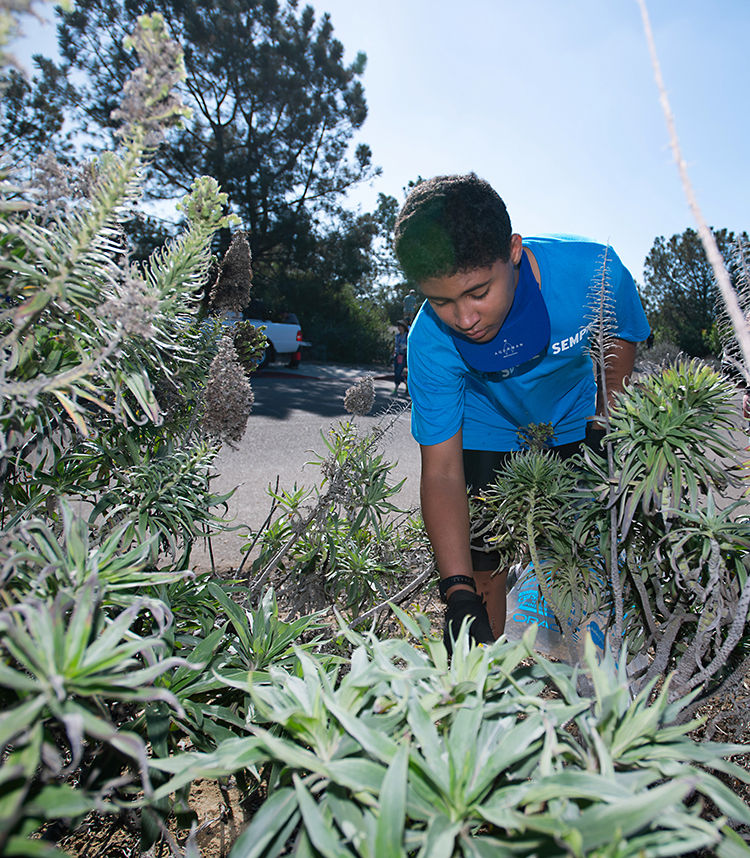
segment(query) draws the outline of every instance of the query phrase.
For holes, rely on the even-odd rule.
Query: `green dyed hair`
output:
[[[492,266],[497,260],[507,261],[510,255],[511,223],[504,201],[485,180],[470,174],[439,176],[418,184],[409,195],[397,218],[394,233],[394,250],[407,278],[419,283],[435,277],[450,276],[456,273]]]

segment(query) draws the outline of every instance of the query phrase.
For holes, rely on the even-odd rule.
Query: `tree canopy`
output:
[[[70,138],[95,155],[112,147],[120,122],[112,112],[120,102],[122,89],[139,59],[124,39],[142,12],[162,14],[172,39],[182,45],[187,76],[179,92],[192,111],[191,119],[161,142],[150,163],[145,195],[155,201],[181,197],[197,175],[211,175],[227,195],[227,213],[236,214],[251,246],[255,293],[264,299],[269,310],[292,309],[300,315],[306,330],[335,314],[348,314],[356,304],[367,303],[366,316],[378,302],[378,280],[390,275],[386,236],[395,200],[383,197],[376,212],[357,212],[346,209],[347,190],[380,174],[368,145],[354,140],[368,113],[361,79],[367,59],[361,52],[347,65],[342,43],[335,38],[331,18],[293,0],[93,0],[80,0],[70,13],[59,10],[58,45],[63,59],[59,66],[41,57],[35,58],[40,73],[29,83],[19,76],[13,80],[12,98],[2,106],[3,144],[29,161],[50,147],[61,161],[71,158]],[[142,259],[163,242],[171,225],[142,214],[127,227],[133,243],[132,258]],[[226,229],[214,241],[220,255],[232,240]]]
[[[317,20],[312,6],[299,10],[296,0],[206,0],[81,0],[72,12],[60,14],[58,37],[65,71],[77,71],[75,95],[66,95],[78,132],[84,132],[94,149],[108,146],[119,122],[111,116],[125,81],[137,64],[137,57],[122,41],[142,12],[161,12],[173,39],[183,46],[187,76],[181,96],[193,113],[183,130],[163,142],[153,160],[147,188],[152,199],[180,197],[198,174],[213,176],[228,196],[228,209],[238,216],[249,237],[258,282],[281,279],[289,269],[308,269],[326,248],[326,241],[338,243],[342,228],[347,231],[353,219],[341,223],[342,201],[349,188],[378,174],[369,147],[361,142],[352,149],[353,137],[367,117],[367,105],[361,80],[367,57],[361,52],[350,65],[345,64],[343,44],[335,38],[328,14]],[[55,81],[49,69],[44,79],[48,90]],[[366,250],[371,238],[358,229]],[[225,250],[230,236],[222,236]]]
[[[650,323],[659,338],[673,342],[689,355],[703,357],[712,351],[711,339],[717,312],[716,307],[717,292],[713,272],[696,231],[688,227],[682,234],[677,234],[668,239],[658,236],[645,261],[645,286],[643,292]],[[715,239],[729,269],[736,240],[734,233],[726,229],[714,230]],[[747,241],[747,234],[743,232],[739,237]]]
[[[18,70],[10,69],[3,75],[0,105],[0,150],[11,155],[13,164],[25,165],[44,152],[53,143],[58,160],[66,161],[71,150],[70,135],[64,131],[66,107],[75,100],[75,91],[68,82],[65,70],[58,68],[52,60],[42,57],[36,57],[37,74],[30,80]]]

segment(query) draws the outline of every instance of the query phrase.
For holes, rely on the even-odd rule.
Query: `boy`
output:
[[[471,544],[467,486],[476,494],[489,484],[512,450],[520,449],[516,430],[532,423],[553,423],[553,452],[565,459],[579,450],[597,411],[597,386],[592,361],[586,351],[592,289],[601,270],[605,247],[587,240],[562,235],[524,240],[513,232],[504,202],[489,185],[472,173],[464,176],[441,176],[419,184],[409,196],[395,222],[394,249],[407,278],[418,283],[426,299],[411,329],[408,348],[412,402],[412,432],[421,449],[421,499],[423,516],[441,578],[440,592],[447,605],[444,639],[449,649],[464,617],[471,617],[470,636],[475,643],[490,643],[504,631],[506,572],[498,572],[499,556],[483,545]],[[615,327],[606,376],[608,395],[620,390],[633,370],[636,343],[646,339],[650,331],[632,277],[611,249],[606,249],[608,278],[615,303]]]

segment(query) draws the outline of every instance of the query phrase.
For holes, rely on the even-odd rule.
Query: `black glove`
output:
[[[462,621],[468,617],[470,621],[468,632],[471,641],[475,644],[492,644],[495,640],[490,624],[485,604],[481,596],[468,590],[455,590],[448,599],[448,606],[446,612],[443,639],[449,654],[451,654],[453,642],[458,636]]]

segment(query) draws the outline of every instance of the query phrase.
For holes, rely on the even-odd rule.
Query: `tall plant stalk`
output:
[[[598,275],[594,280],[590,305],[592,313],[589,340],[589,351],[597,370],[602,409],[600,418],[608,435],[611,431],[609,393],[607,378],[613,347],[612,329],[614,316],[613,300],[608,273],[610,248],[607,244],[604,249]],[[616,506],[614,453],[612,443],[607,441],[605,448],[609,481],[610,538],[609,554],[605,560],[612,590],[615,613],[614,635],[611,644],[615,658],[619,660],[624,622],[623,590],[618,561],[618,519]]]
[[[660,103],[665,117],[670,141],[670,145],[689,207],[696,221],[698,234],[712,268],[744,358],[743,373],[747,382],[750,382],[750,331],[717,243],[703,216],[688,173],[687,164],[682,154],[674,120],[662,74],[648,12],[645,0],[637,0],[641,13],[643,25],[651,59],[654,77],[659,93]]]

